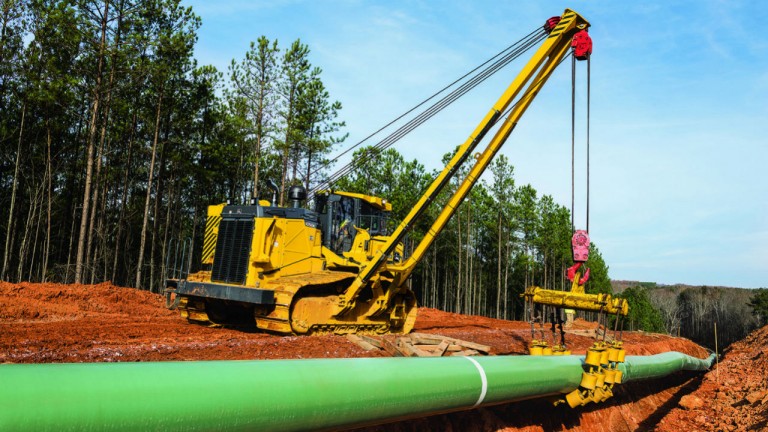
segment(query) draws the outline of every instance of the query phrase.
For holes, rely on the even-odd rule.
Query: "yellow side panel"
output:
[[[320,235],[319,230],[315,228],[307,227],[303,219],[286,219],[283,235],[283,250],[281,268],[282,266],[281,276],[286,276],[313,273],[311,272],[322,270],[320,254]]]
[[[218,235],[219,227],[221,220],[221,212],[226,204],[208,206],[207,213],[206,224],[201,261],[202,264],[213,264],[213,259]]]
[[[260,281],[264,282],[288,276],[306,274],[323,271],[323,261],[321,253],[321,245],[320,231],[316,228],[306,226],[303,219],[263,218],[257,218],[255,226],[250,258],[251,266],[246,282],[246,286],[256,286]]]

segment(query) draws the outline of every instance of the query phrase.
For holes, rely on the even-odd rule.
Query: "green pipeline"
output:
[[[482,357],[331,359],[295,360],[122,363],[68,364],[0,364],[0,431],[66,431],[70,430],[121,431],[151,430],[218,431],[277,431],[333,429],[380,423],[569,392],[577,387],[581,379],[583,356],[492,356]],[[679,353],[666,353],[649,357],[628,356],[623,366],[625,381],[662,376],[681,370],[705,370],[713,359],[698,360]]]

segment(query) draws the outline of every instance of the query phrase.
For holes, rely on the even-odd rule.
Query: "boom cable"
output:
[[[588,54],[587,61],[587,106],[586,108],[587,112],[586,133],[587,167],[587,171],[586,175],[587,179],[587,188],[586,217],[586,231],[589,232],[590,210],[590,106],[591,106],[590,102],[591,64],[591,54]]]
[[[576,59],[574,55],[571,64],[571,73],[572,83],[571,94],[572,98],[571,109],[571,151],[571,187],[571,211],[572,233],[575,229],[575,92],[576,70]]]
[[[543,81],[548,78],[542,76],[539,80],[529,84],[526,90],[515,102],[511,104],[502,112],[498,115],[496,119],[489,122],[489,129],[491,128],[501,121],[508,117],[516,107],[528,98],[535,96],[536,90]],[[572,52],[568,52],[558,63],[556,66],[557,67],[568,59],[572,54]],[[427,189],[430,187],[427,184],[419,193],[420,196],[425,194]]]
[[[586,78],[587,82],[586,109],[586,231],[589,232],[590,207],[590,109],[591,103],[590,99],[591,75],[591,55],[587,53],[587,74]],[[572,83],[572,102],[571,107],[572,111],[571,120],[571,148],[572,152],[571,163],[571,213],[572,231],[575,231],[575,112],[576,108],[575,103],[576,71],[576,59],[574,55],[572,58],[572,67],[571,71]]]
[[[429,97],[346,150],[327,163],[335,162],[341,157],[390,126],[416,110],[447,90],[476,72],[478,73],[413,118],[376,144],[370,147],[358,158],[349,163],[310,190],[308,195],[309,199],[321,190],[327,189],[340,179],[354,170],[363,166],[377,154],[389,147],[471,90],[517,58],[546,37],[546,33],[542,28],[538,28],[519,40],[438,91]],[[316,174],[325,167],[320,167],[311,174]]]

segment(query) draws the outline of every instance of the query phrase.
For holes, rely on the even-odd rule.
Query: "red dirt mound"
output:
[[[677,407],[661,420],[658,430],[671,432],[688,431],[768,431],[768,381],[765,376],[768,369],[768,325],[751,333],[747,338],[731,345],[727,350],[717,366],[705,375],[699,388],[681,400]]]
[[[29,363],[197,360],[368,357],[385,355],[383,351],[367,352],[340,336],[281,336],[223,328],[211,328],[186,323],[175,311],[166,310],[161,296],[143,291],[109,285],[12,284],[0,282],[0,362]],[[546,431],[550,430],[603,431],[651,430],[666,413],[677,404],[681,397],[694,389],[699,379],[695,374],[680,374],[663,380],[632,383],[621,386],[607,402],[574,410],[562,406],[554,407],[545,400],[529,401],[425,418],[370,428],[371,431],[412,431],[435,430],[458,431]],[[491,354],[524,354],[531,335],[528,323],[454,314],[421,307],[415,327],[416,331],[443,335],[491,346]],[[700,357],[706,357],[706,350],[685,339],[639,332],[624,332],[627,355],[652,354],[674,350]],[[585,335],[595,324],[578,320],[566,340],[574,353],[584,353],[593,339]]]
[[[206,327],[187,323],[176,311],[166,310],[162,296],[144,291],[113,286],[107,283],[97,285],[15,284],[0,282],[0,362],[28,363],[198,360],[257,359],[329,357],[362,357],[371,355],[339,336],[326,336],[319,338],[282,337],[260,333],[249,333],[231,329]]]

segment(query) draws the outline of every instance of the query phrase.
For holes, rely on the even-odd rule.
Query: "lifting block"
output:
[[[598,370],[600,371],[595,372],[596,377],[595,386],[598,387],[603,387],[605,384],[605,375],[602,371]]]
[[[623,345],[621,341],[613,341],[608,348],[608,354],[610,362],[616,362],[620,363],[624,361],[625,356],[625,352],[623,348]]]
[[[529,354],[533,356],[538,356],[545,355],[544,352],[545,348],[549,349],[546,341],[533,339],[529,346]],[[550,350],[550,356],[551,354],[551,348]]]
[[[576,389],[569,393],[565,397],[566,401],[571,408],[575,408],[582,405],[586,403],[581,391],[582,390]]]
[[[591,372],[582,372],[582,378],[580,384],[581,387],[591,390],[595,388],[596,384],[598,378],[596,374]]]
[[[618,362],[619,352],[620,350],[612,346],[608,348],[608,361],[613,362]]]
[[[601,352],[600,364],[603,365],[608,365],[609,359],[609,353],[607,349]]]
[[[591,398],[590,398],[592,402],[598,403],[603,401],[604,399],[605,401],[605,393],[602,387],[596,387],[590,394]]]
[[[603,402],[613,396],[612,389],[608,386],[604,386],[602,389],[602,397],[600,401],[601,402]]]
[[[605,347],[602,342],[595,342],[590,349],[587,350],[587,356],[584,360],[584,363],[588,364],[588,365],[597,367],[602,364],[603,354]]]
[[[621,384],[622,382],[622,380],[623,374],[621,370],[616,369],[614,375],[614,384]]]

